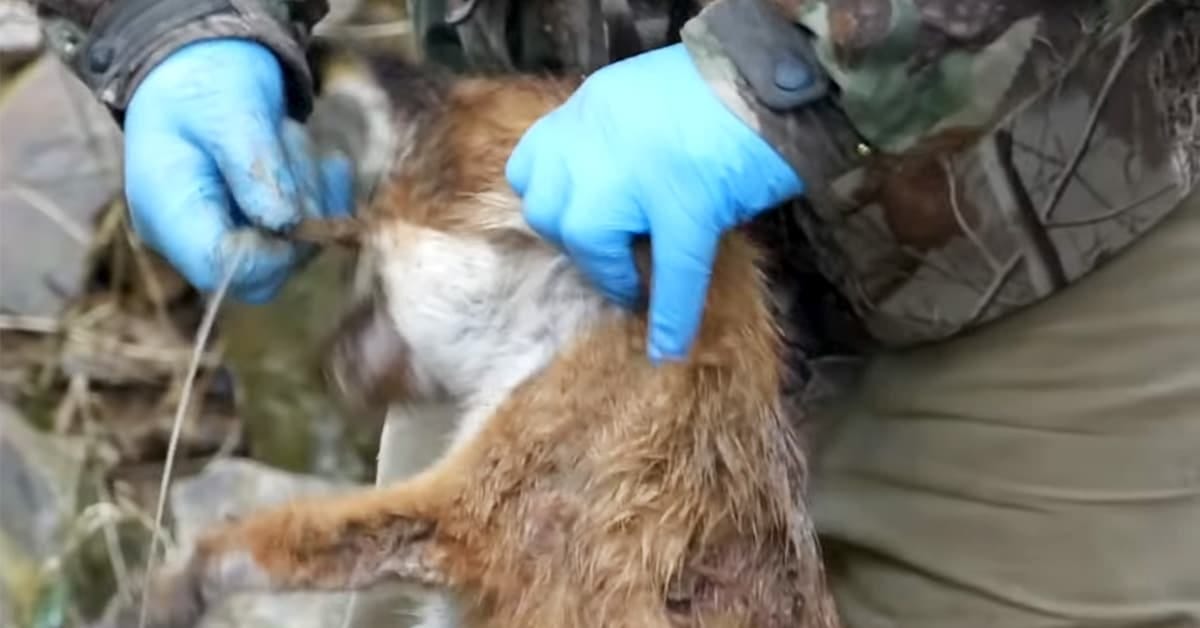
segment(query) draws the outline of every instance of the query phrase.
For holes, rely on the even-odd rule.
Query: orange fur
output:
[[[605,309],[495,405],[478,433],[417,476],[388,487],[291,503],[210,532],[185,568],[159,584],[165,594],[152,610],[152,626],[189,626],[204,606],[237,589],[352,589],[395,578],[455,592],[462,604],[465,625],[476,627],[832,627],[837,625],[802,494],[805,469],[796,434],[781,405],[781,345],[758,268],[759,252],[747,237],[735,231],[724,237],[714,270],[705,318],[689,361],[656,367],[646,359],[646,314]],[[575,83],[558,79],[501,78],[460,80],[410,111],[397,104],[398,123],[411,125],[409,156],[400,159],[367,216],[372,245],[380,257],[396,256],[432,232],[471,238],[499,251],[543,250],[547,265],[562,258],[526,228],[503,173],[506,158],[524,129],[567,97]],[[391,400],[430,394],[396,376],[405,367],[392,364],[382,396]],[[347,351],[340,366],[343,378],[355,378],[353,351]],[[358,342],[351,328],[343,341]],[[406,361],[410,346],[394,356]]]

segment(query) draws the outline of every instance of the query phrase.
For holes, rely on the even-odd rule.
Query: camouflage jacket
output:
[[[1192,190],[1200,164],[1200,6],[1193,2],[1134,0],[772,0],[780,15],[806,30],[833,89],[831,98],[860,141],[829,132],[828,149],[817,144],[805,108],[783,109],[766,105],[722,40],[724,0],[717,0],[685,28],[684,39],[696,52],[703,72],[733,108],[807,175],[808,200],[797,212],[823,273],[837,285],[876,340],[894,347],[943,339],[1036,302],[1088,274],[1149,231]]]
[[[172,52],[189,43],[217,37],[234,37],[255,40],[271,49],[279,59],[285,71],[291,116],[302,119],[310,113],[313,99],[313,80],[306,56],[306,50],[313,26],[328,12],[326,0],[33,0],[49,46],[114,114],[119,122],[137,85],[150,69]]]
[[[50,47],[119,119],[138,83],[155,64],[180,47],[199,40],[221,37],[239,37],[258,41],[274,51],[286,69],[292,116],[302,119],[311,111],[314,80],[305,54],[317,23],[330,13],[328,0],[34,0]],[[589,72],[611,61],[666,43],[665,32],[676,32],[694,8],[693,0],[470,0],[407,0],[420,50],[432,60],[461,69],[501,71],[534,71]]]
[[[1020,309],[1085,276],[1158,223],[1192,188],[1200,160],[1196,118],[1200,57],[1200,7],[1181,0],[711,0],[700,6],[667,0],[409,0],[421,48],[472,67],[588,71],[617,58],[682,37],[718,94],[797,168],[809,186],[794,214],[807,242],[793,251],[812,260],[849,303],[876,342],[895,347],[939,340]],[[214,35],[239,34],[256,38],[277,50],[289,68],[297,112],[311,99],[311,81],[298,53],[326,3],[312,0],[40,0],[44,13],[76,34],[76,43],[57,47],[105,102],[119,109],[146,66],[185,42]],[[111,16],[150,6],[157,18],[138,17],[139,32]],[[141,43],[110,56],[102,52],[104,42]]]

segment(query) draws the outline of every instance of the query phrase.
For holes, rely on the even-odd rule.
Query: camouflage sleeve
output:
[[[908,347],[944,340],[1039,302],[1111,261],[1174,210],[1200,180],[1200,134],[1195,119],[1200,62],[1200,3],[1143,0],[713,0],[686,25],[683,37],[703,75],[725,102],[793,163],[806,183],[805,198],[791,206],[815,265],[852,307],[873,339],[888,347]],[[861,143],[844,140],[823,153],[815,137],[841,134],[837,115],[825,114],[831,106]],[[828,165],[827,157],[848,155],[849,167]]]
[[[985,128],[1010,105],[1001,96],[1015,80],[1026,58],[1028,33],[1037,29],[1039,15],[1063,4],[1057,0],[1022,2],[1009,0],[703,0],[704,9],[686,25],[681,35],[705,77],[725,102],[795,165],[808,182],[825,180],[828,168],[812,162],[812,126],[799,119],[825,116],[824,132],[847,123],[860,140],[841,147],[835,154],[904,153],[945,128]],[[1153,0],[1097,0],[1072,4],[1119,22],[1153,4]],[[830,118],[818,110],[834,103],[841,114]],[[816,160],[832,156],[822,150]]]
[[[698,15],[685,24],[681,36],[703,76],[728,106],[781,153],[806,182],[825,181],[845,170],[861,142],[840,107],[829,96],[835,87],[817,57],[815,38],[798,24],[788,18],[772,0],[710,0]]]
[[[137,85],[157,63],[182,46],[201,40],[222,37],[236,37],[257,41],[273,51],[284,67],[290,114],[299,119],[305,119],[311,111],[313,96],[313,80],[306,56],[306,49],[312,28],[328,11],[327,0],[35,0],[39,16],[49,46],[110,110],[119,123]]]

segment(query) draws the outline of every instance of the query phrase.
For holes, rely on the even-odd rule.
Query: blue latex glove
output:
[[[783,157],[721,103],[699,73],[682,43],[624,60],[595,72],[565,104],[534,124],[518,144],[507,165],[508,182],[523,199],[526,221],[544,238],[561,246],[608,297],[629,306],[637,301],[640,285],[630,245],[635,235],[650,234],[653,284],[650,294],[649,356],[656,362],[686,356],[699,327],[718,240],[726,230],[803,191],[802,182]]]
[[[332,216],[349,214],[352,206],[351,169],[345,157],[331,156],[318,162],[300,124],[285,118],[283,71],[275,56],[265,47],[249,40],[225,39],[193,43],[171,54],[148,74],[135,92],[125,116],[125,188],[136,233],[163,255],[198,289],[211,292],[221,281],[238,247],[246,247],[229,288],[231,296],[256,304],[272,299],[293,269],[313,254],[313,246],[289,243],[269,233],[291,227],[303,216]]]

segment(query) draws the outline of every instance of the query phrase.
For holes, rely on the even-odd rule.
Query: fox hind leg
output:
[[[449,585],[443,567],[448,548],[438,532],[440,497],[438,483],[427,474],[399,484],[341,495],[314,497],[248,515],[244,519],[218,526],[201,537],[188,561],[180,567],[156,577],[145,594],[147,606],[147,628],[190,628],[199,622],[206,610],[232,594],[308,590],[347,591],[367,588],[386,581],[401,581],[418,585],[442,587]],[[140,599],[129,607],[113,608],[95,628],[136,628],[139,624]]]

